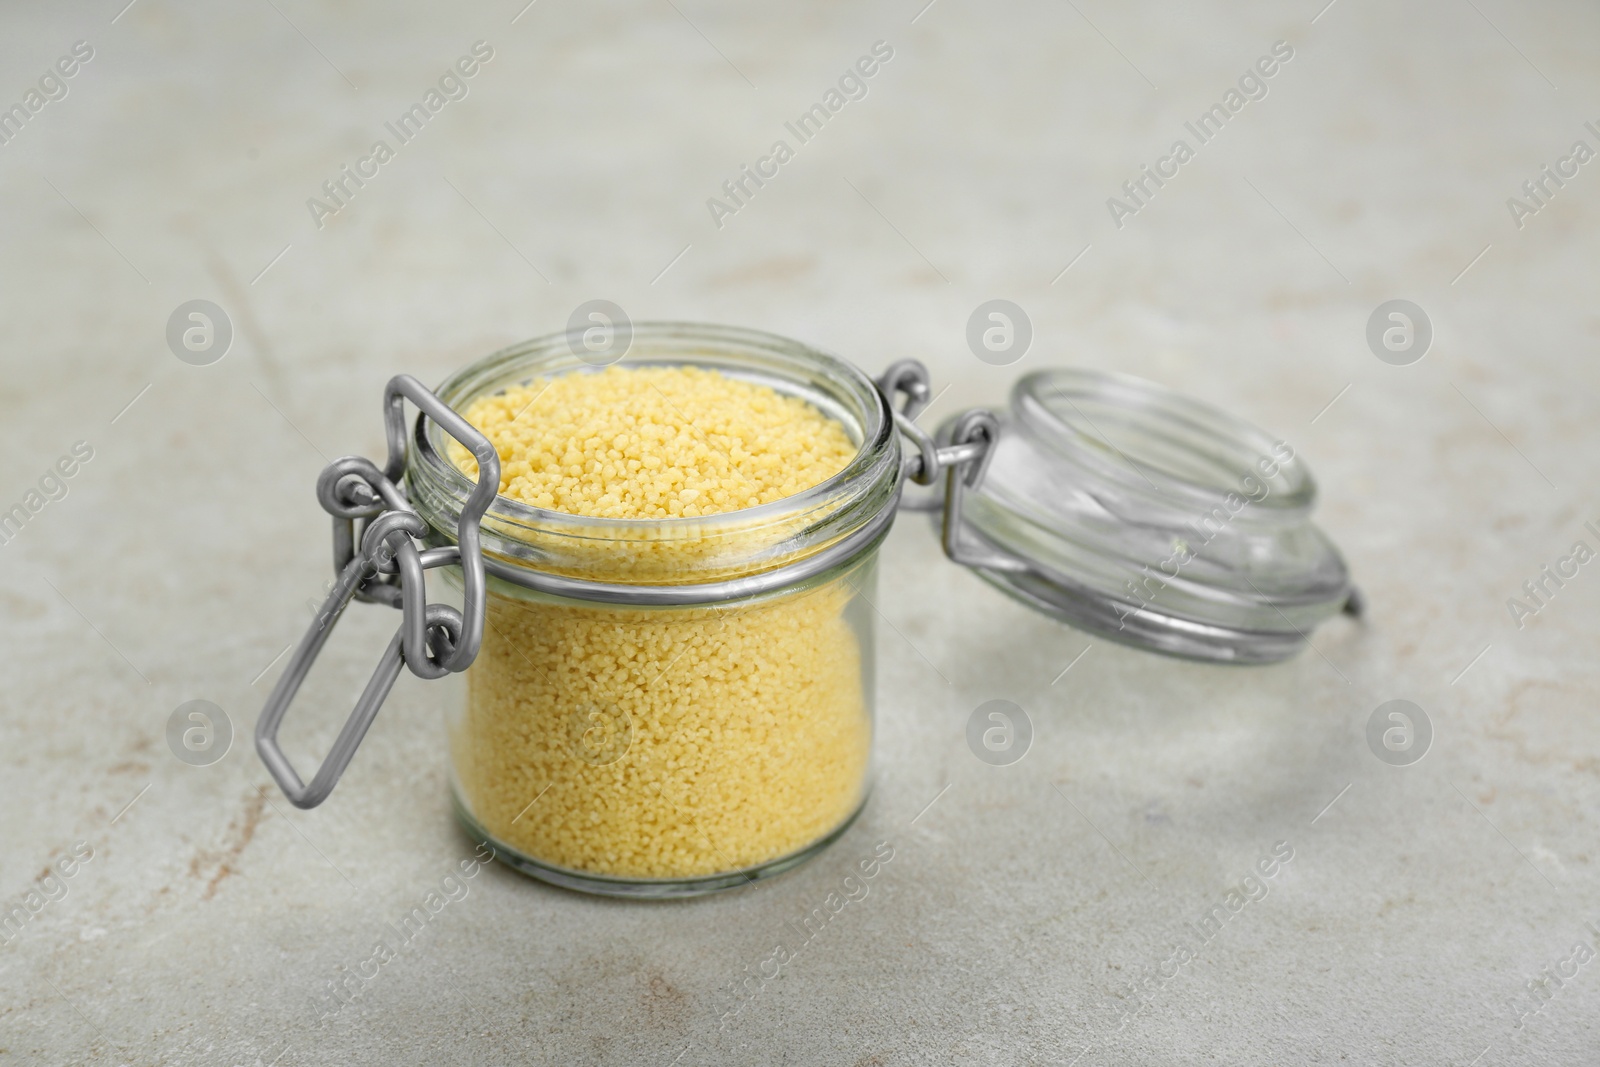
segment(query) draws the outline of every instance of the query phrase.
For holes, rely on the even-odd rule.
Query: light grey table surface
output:
[[[1600,966],[1587,962],[1600,922],[1599,564],[1587,564],[1519,628],[1506,602],[1598,524],[1595,260],[1600,163],[1587,163],[1520,220],[1506,201],[1600,126],[1600,12],[1582,3],[1269,4],[970,3],[474,2],[455,6],[96,0],[0,13],[0,106],[24,96],[80,40],[94,55],[0,150],[0,508],[12,508],[80,440],[94,455],[0,552],[0,902],[12,908],[76,845],[93,856],[0,947],[0,1063],[253,1065],[434,1063],[1583,1064],[1600,1059]],[[379,390],[398,371],[432,381],[504,344],[554,330],[590,298],[613,299],[635,317],[756,325],[838,351],[870,370],[916,355],[948,386],[933,415],[1003,399],[1019,373],[1053,365],[1127,370],[1220,404],[1288,439],[1321,481],[1319,520],[1342,547],[1371,604],[1366,624],[1335,620],[1292,662],[1256,669],[1193,665],[1095,640],[1035,615],[944,560],[926,523],[904,519],[883,549],[876,787],[863,818],[828,853],[787,876],[724,896],[658,905],[590,899],[490,866],[340,1013],[318,1024],[311,1000],[472,851],[448,813],[442,711],[458,692],[404,676],[330,802],[300,813],[275,791],[248,743],[258,709],[327,576],[327,525],[311,489],[327,458],[380,452]],[[367,605],[346,616],[284,738],[298,761],[325,750],[395,619]],[[305,204],[480,39],[494,58],[320,230]],[[893,60],[720,229],[705,204],[880,39]],[[1281,39],[1293,59],[1120,228],[1106,204]],[[776,978],[731,992],[882,841],[894,859]],[[221,304],[236,331],[227,357],[203,368],[178,361],[163,337],[169,314],[191,298]],[[991,368],[966,349],[968,314],[997,296],[1023,306],[1036,334],[1021,363]],[[968,714],[996,697],[1025,707],[1037,734],[1024,760],[991,768],[966,748]],[[1406,367],[1380,362],[1364,340],[1368,315],[1393,297],[1420,304],[1436,334],[1426,358]],[[236,736],[219,763],[189,767],[168,751],[168,716],[192,698],[223,706]],[[1294,857],[1183,966],[1167,963],[1176,940],[1278,843]],[[1424,708],[1435,737],[1420,763],[1386,766],[1366,744],[1368,716],[1397,697]]]

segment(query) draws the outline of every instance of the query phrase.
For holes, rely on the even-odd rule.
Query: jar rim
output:
[[[803,398],[842,423],[858,449],[841,471],[800,492],[755,506],[706,515],[657,518],[595,517],[542,508],[496,494],[482,522],[486,551],[536,569],[550,563],[550,553],[529,552],[505,531],[525,531],[533,537],[593,552],[613,543],[714,541],[719,538],[760,537],[763,530],[803,530],[813,548],[868,524],[898,497],[899,447],[890,406],[871,378],[847,360],[819,348],[771,333],[742,327],[679,321],[647,321],[631,324],[631,341],[624,355],[608,365],[708,367]],[[556,374],[598,372],[606,367],[587,359],[574,331],[561,331],[507,346],[452,373],[435,391],[447,405],[459,411],[478,398],[510,385]],[[414,505],[447,542],[452,540],[455,518],[475,483],[444,451],[444,437],[436,423],[419,413],[414,426],[406,477]],[[745,574],[768,569],[760,560],[752,560]]]

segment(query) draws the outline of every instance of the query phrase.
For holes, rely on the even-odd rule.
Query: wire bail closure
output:
[[[348,455],[329,464],[318,477],[317,500],[333,518],[333,563],[338,578],[264,705],[255,730],[257,753],[290,802],[304,810],[325,801],[348,765],[404,665],[420,678],[433,679],[469,668],[481,646],[485,621],[485,566],[480,549],[479,526],[499,487],[499,456],[487,438],[412,376],[400,375],[389,380],[383,398],[388,457],[382,471],[366,458]],[[277,729],[343,610],[353,599],[386,604],[403,612],[401,622],[335,742],[309,784],[304,784],[277,742]],[[401,488],[407,455],[404,404],[406,398],[476,457],[479,469],[477,482],[460,515],[456,545],[424,550],[418,547],[428,528]],[[463,610],[426,602],[426,570],[460,564],[463,580]]]

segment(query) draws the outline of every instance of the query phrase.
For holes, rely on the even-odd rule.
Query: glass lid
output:
[[[964,515],[969,536],[1026,565],[1015,570],[979,567],[980,574],[1008,594],[1071,625],[1129,644],[1194,659],[1243,663],[1271,662],[1295,654],[1316,625],[1342,610],[1357,613],[1360,606],[1346,566],[1334,544],[1310,519],[1316,488],[1312,476],[1290,444],[1206,404],[1135,377],[1085,370],[1043,370],[1017,382],[983,481],[965,494]]]

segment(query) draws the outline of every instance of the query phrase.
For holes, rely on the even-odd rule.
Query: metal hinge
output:
[[[888,400],[899,432],[916,448],[905,456],[905,476],[917,485],[932,485],[942,472],[946,477],[942,497],[941,535],[945,554],[960,565],[995,571],[1022,572],[1031,569],[1025,561],[979,541],[967,531],[962,511],[966,492],[980,484],[999,441],[1000,427],[996,415],[985,409],[972,409],[959,416],[950,427],[947,443],[942,445],[913,421],[931,399],[930,374],[920,361],[908,359],[895,362],[878,378],[878,387]],[[895,408],[898,393],[907,397],[902,407]]]

